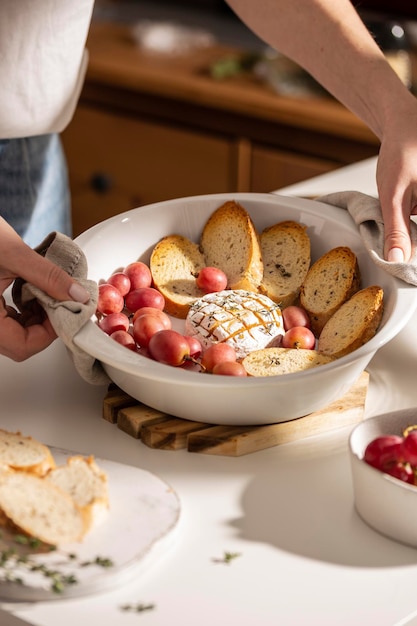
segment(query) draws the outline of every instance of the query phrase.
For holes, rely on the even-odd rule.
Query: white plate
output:
[[[172,488],[152,473],[141,469],[97,458],[97,464],[108,474],[110,509],[104,520],[89,532],[82,543],[67,545],[55,551],[31,556],[36,563],[43,564],[49,569],[58,569],[60,573],[76,575],[77,583],[66,586],[64,592],[58,594],[51,589],[51,580],[45,577],[42,572],[28,572],[24,566],[15,567],[12,574],[22,578],[23,584],[6,582],[4,568],[0,567],[0,599],[4,601],[41,601],[80,596],[104,591],[125,583],[141,572],[142,568],[166,550],[179,520],[180,504],[178,497]],[[81,565],[98,557],[110,559],[113,566]],[[51,448],[57,464],[64,462],[69,452]],[[4,540],[1,541],[1,551],[5,548]],[[76,555],[75,559],[68,557],[72,554]]]

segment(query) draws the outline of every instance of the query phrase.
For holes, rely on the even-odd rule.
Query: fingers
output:
[[[409,229],[411,209],[407,208],[405,217],[403,207],[393,203],[390,205],[383,205],[381,204],[385,227],[384,254],[386,260],[392,262],[408,262],[411,255],[410,227]]]
[[[24,326],[16,319],[8,313],[7,309],[2,307],[0,313],[0,353],[13,360],[19,362],[23,361],[46,348],[55,340],[56,335],[48,319],[46,319],[43,323]]]
[[[391,262],[408,262],[412,251],[410,235],[410,217],[416,209],[417,205],[412,189],[417,183],[414,172],[407,169],[407,161],[404,161],[404,156],[398,157],[381,149],[380,155],[378,160],[377,175],[378,190],[384,224],[384,258]]]
[[[35,252],[28,248],[24,255],[27,256],[27,262],[20,272],[20,276],[27,281],[39,288],[50,296],[61,301],[72,300],[83,303],[87,302],[89,298],[89,294],[87,290],[68,275],[64,270]]]
[[[0,217],[0,237],[2,252],[2,258],[0,262],[0,280],[5,284],[10,284],[15,278],[20,277],[36,286],[53,298],[63,301],[72,300],[83,303],[87,302],[89,298],[89,293],[62,269],[30,248],[4,220]]]
[[[398,193],[393,196],[381,190],[380,195],[381,208],[384,222],[384,256],[387,261],[394,262],[408,262],[411,256],[412,249],[410,235],[410,216],[414,213],[416,206],[410,194],[406,192],[402,194]]]

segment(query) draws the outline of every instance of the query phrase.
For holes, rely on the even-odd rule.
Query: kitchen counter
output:
[[[174,488],[181,501],[182,515],[170,546],[131,582],[103,593],[77,599],[4,606],[13,615],[38,626],[75,626],[93,622],[104,626],[180,624],[184,626],[206,626],[232,624],[243,626],[365,626],[410,626],[417,609],[415,582],[417,575],[417,551],[384,538],[369,528],[354,511],[347,445],[349,428],[237,458],[150,449],[101,418],[105,388],[91,386],[79,378],[61,342],[57,340],[50,348],[20,365],[0,357],[2,400],[0,427],[27,433],[51,445],[142,468],[156,474]],[[413,319],[404,330],[377,354],[369,366],[370,382],[366,405],[366,417],[395,409],[417,406],[416,364],[417,354],[417,319]],[[299,185],[300,196],[332,191],[334,175],[340,188],[354,188],[373,194],[374,159],[354,167],[353,177],[350,168]],[[155,609],[136,614],[121,611],[122,604],[153,604]],[[227,564],[217,561],[227,552],[240,555]],[[0,616],[2,626],[8,625],[7,616]],[[295,195],[298,189],[290,188],[287,193]]]

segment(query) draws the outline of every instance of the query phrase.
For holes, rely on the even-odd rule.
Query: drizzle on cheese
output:
[[[268,297],[258,293],[241,290],[226,290],[205,295],[193,303],[186,318],[186,335],[196,335],[205,350],[211,344],[224,342],[230,344],[236,351],[238,359],[242,358],[254,350],[261,349],[269,345],[280,336],[284,335],[284,329],[282,315],[280,307]]]

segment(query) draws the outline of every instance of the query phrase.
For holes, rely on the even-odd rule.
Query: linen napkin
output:
[[[76,346],[72,339],[96,311],[98,295],[98,287],[97,283],[87,278],[88,267],[85,256],[77,244],[70,238],[58,232],[51,232],[35,250],[40,254],[62,268],[88,291],[90,295],[89,301],[84,304],[70,300],[66,301],[59,301],[51,297],[37,287],[20,279],[16,279],[12,288],[12,297],[15,304],[20,311],[30,310],[34,300],[40,303],[47,315],[57,335],[65,344],[79,374],[88,382],[94,384],[106,384],[110,381],[100,362]]]
[[[412,285],[417,287],[417,225],[410,219],[410,232],[412,247],[412,254],[409,262],[389,262],[384,259],[384,226],[381,208],[379,200],[362,192],[350,191],[332,193],[319,197],[315,200],[330,205],[346,209],[357,225],[364,245],[376,265],[398,278]]]

